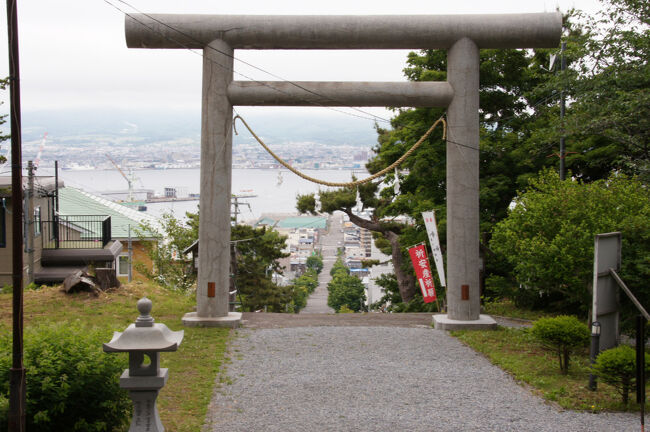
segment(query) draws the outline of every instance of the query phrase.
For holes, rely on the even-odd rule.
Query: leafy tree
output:
[[[383,274],[374,280],[376,283],[383,288],[384,294],[379,300],[370,306],[374,310],[387,304],[387,311],[394,312],[404,313],[411,312],[441,312],[438,308],[438,303],[425,303],[420,291],[415,294],[411,301],[407,302],[402,302],[399,293],[394,275],[390,274]],[[444,297],[438,293],[438,298],[444,301]]]
[[[318,274],[316,271],[309,269],[305,273],[294,280],[294,284],[304,287],[308,294],[310,294],[314,292],[318,285]]]
[[[237,225],[232,228],[231,239],[236,242],[235,254],[237,263],[235,282],[242,297],[242,306],[244,310],[257,310],[266,308],[269,312],[285,312],[293,299],[293,286],[280,286],[272,281],[272,273],[283,274],[278,260],[289,255],[282,251],[286,245],[286,236],[282,236],[276,231],[264,227],[256,228],[246,225]]]
[[[567,167],[578,177],[587,181],[606,178],[613,169],[630,175],[637,175],[647,184],[650,179],[650,98],[648,90],[650,86],[650,23],[647,3],[636,0],[602,0],[603,6],[599,12],[588,15],[578,11],[571,12],[569,19],[578,25],[566,22],[564,26],[572,30],[565,40],[567,44],[566,56],[568,65],[567,71],[552,74],[546,84],[536,89],[539,97],[547,96],[547,102],[540,107],[551,117],[558,119],[557,103],[561,90],[567,97],[567,109],[564,124],[548,121],[538,125],[529,143],[544,147],[558,142],[561,135],[565,135],[568,153],[566,159]]]
[[[572,312],[586,313],[591,303],[590,284],[593,274],[593,247],[595,234],[618,231],[622,232],[622,278],[643,304],[650,302],[650,291],[646,282],[650,276],[650,191],[637,180],[623,175],[615,175],[606,180],[587,183],[571,179],[561,181],[554,172],[547,170],[531,181],[528,189],[517,197],[508,217],[496,225],[490,246],[494,252],[504,257],[512,266],[514,276],[520,287],[515,294],[515,301],[522,305]]]
[[[342,273],[349,274],[350,272],[348,268],[343,262],[343,261],[340,255],[333,265],[330,271],[330,276],[334,277],[336,275],[340,273]]]
[[[307,258],[306,263],[306,267],[309,269],[314,270],[319,275],[322,270],[324,265],[323,262],[322,255],[318,254],[314,255],[312,255]]]
[[[293,286],[280,286],[272,281],[273,274],[283,274],[278,259],[289,256],[282,251],[286,245],[286,237],[281,235],[276,231],[264,228],[256,228],[246,225],[236,225],[231,228],[231,239],[233,246],[231,253],[231,266],[235,275],[234,282],[240,294],[243,310],[257,310],[265,308],[273,312],[284,312],[291,309],[296,311],[303,307],[304,293]],[[169,288],[187,290],[195,288],[196,276],[188,260],[181,253],[198,239],[199,213],[188,213],[186,221],[180,221],[170,214],[163,215],[161,219],[162,232],[156,234],[158,242],[146,242],[149,255],[155,265],[153,270],[139,266],[139,270],[152,279]],[[144,224],[138,233],[142,237],[144,231],[156,232],[151,226]]]
[[[348,270],[343,264],[340,256],[336,263],[340,263],[338,266],[335,264],[336,271],[332,274],[332,278],[328,285],[328,305],[338,312],[343,306],[355,312],[360,311],[365,300],[365,293],[363,284],[357,277],[350,275]]]
[[[309,294],[313,293],[318,285],[318,274],[314,269],[309,269],[304,274],[293,280],[293,290],[292,301],[290,308],[292,312],[297,313],[306,306]]]
[[[142,263],[135,264],[137,270],[149,278],[170,289],[188,290],[193,289],[196,281],[196,275],[191,269],[191,262],[183,256],[182,252],[198,238],[198,225],[194,226],[190,223],[184,223],[170,213],[164,213],[160,219],[161,231],[159,231],[150,224],[146,222],[136,229],[136,233],[140,240],[154,236],[155,241],[142,241],[149,257],[154,265],[153,269],[148,268]]]

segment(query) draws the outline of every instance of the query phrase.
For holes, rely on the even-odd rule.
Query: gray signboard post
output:
[[[592,321],[600,323],[599,352],[617,346],[619,341],[619,303],[620,297],[618,285],[611,274],[610,269],[620,272],[621,260],[621,232],[614,232],[595,235],[594,255],[593,290]]]

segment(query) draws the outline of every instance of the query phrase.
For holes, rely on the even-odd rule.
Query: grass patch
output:
[[[558,358],[552,353],[541,348],[531,334],[529,329],[500,328],[496,330],[488,331],[454,331],[450,333],[475,350],[483,354],[493,363],[509,373],[518,381],[531,386],[534,392],[545,399],[557,403],[561,408],[596,412],[603,411],[632,411],[640,409],[633,401],[627,408],[622,405],[620,396],[612,386],[599,382],[597,391],[588,390],[589,370],[588,352],[575,353],[572,357],[568,375],[561,375]],[[647,411],[650,404],[646,404]]]
[[[111,292],[101,294],[97,297],[86,293],[68,295],[61,292],[58,287],[50,287],[24,293],[24,326],[29,327],[31,323],[64,322],[79,321],[106,334],[105,341],[110,341],[113,331],[122,331],[137,318],[136,301],[145,295],[153,301],[152,315],[157,322],[166,324],[172,330],[185,330],[184,338],[178,352],[161,354],[161,366],[169,369],[169,380],[160,393],[157,404],[161,419],[166,429],[171,432],[186,432],[199,430],[204,421],[215,380],[223,365],[229,333],[228,329],[183,327],[181,320],[183,315],[195,306],[195,297],[164,290],[157,286],[146,283],[134,282]],[[0,331],[11,332],[11,294],[0,294]],[[128,354],[105,354],[124,356]]]
[[[486,300],[483,305],[484,310],[486,314],[533,321],[543,317],[554,316],[548,312],[531,310],[519,308],[515,305],[513,301],[508,299],[499,299],[492,301]]]

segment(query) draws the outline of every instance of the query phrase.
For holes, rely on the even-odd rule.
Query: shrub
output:
[[[541,318],[534,323],[532,330],[533,336],[546,348],[556,352],[559,360],[561,372],[564,374],[568,373],[570,357],[571,352],[588,344],[590,336],[588,327],[577,319],[576,317],[563,315],[555,317]]]
[[[131,405],[127,392],[119,388],[119,376],[127,366],[126,356],[108,355],[102,351],[102,342],[108,341],[109,336],[76,324],[66,324],[46,325],[24,331],[24,364],[26,369],[27,399],[26,411],[27,429],[41,432],[60,431],[108,432],[118,430],[128,422]],[[5,403],[9,393],[9,370],[11,366],[11,335],[3,335],[0,339],[0,412],[0,419],[6,418],[8,407]],[[0,426],[5,428],[6,422]]]
[[[629,392],[636,390],[636,353],[634,349],[628,346],[621,346],[601,352],[592,368],[595,374],[606,383],[611,385],[616,388],[621,395],[623,404],[627,405],[629,400]],[[645,353],[645,367],[646,379],[650,378],[650,355]]]
[[[306,262],[306,266],[308,269],[315,270],[317,274],[320,274],[322,270],[324,265],[322,256],[319,254],[315,255],[313,255],[308,257]]]

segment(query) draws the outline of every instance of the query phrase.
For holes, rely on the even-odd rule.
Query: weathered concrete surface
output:
[[[233,50],[220,39],[210,43],[203,51],[203,88],[201,142],[200,197],[201,216],[199,223],[199,239],[200,243],[197,294],[197,316],[206,318],[227,317],[229,309],[228,299],[230,267],[230,218],[232,147],[232,107],[227,96],[227,89],[233,78]]]
[[[196,312],[189,312],[184,315],[182,319],[183,326],[192,327],[213,327],[232,328],[236,328],[240,326],[242,314],[239,312],[230,312],[225,316],[214,317],[198,316]]]
[[[269,82],[249,81],[235,81],[228,87],[228,95],[232,105],[269,106],[397,106],[422,107],[447,107],[453,96],[453,90],[449,83],[445,82],[291,82],[273,81]]]
[[[440,330],[492,330],[497,328],[497,321],[490,316],[481,314],[477,319],[469,321],[450,319],[446,314],[438,314],[433,316],[432,322],[435,329]]]
[[[451,320],[477,320],[480,312],[479,279],[479,91],[479,51],[477,46],[472,40],[465,38],[457,42],[448,52],[448,80],[454,89],[454,97],[447,110],[448,129],[446,155],[447,211],[447,289],[448,315]],[[462,300],[461,285],[469,285],[469,300]]]
[[[475,41],[480,48],[532,48],[553,47],[559,44],[562,28],[562,15],[558,12],[553,13],[460,15],[366,15],[360,16],[340,15],[336,16],[264,15],[132,14],[125,16],[125,29],[127,46],[131,48],[202,48],[215,39],[222,39],[235,49],[448,49],[459,39],[466,37]]]

